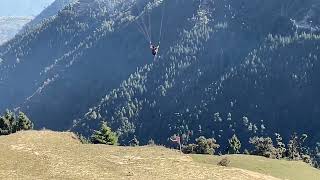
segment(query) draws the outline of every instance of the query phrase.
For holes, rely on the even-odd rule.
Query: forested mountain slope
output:
[[[148,44],[138,30],[134,20],[144,7],[147,1],[137,5],[132,1],[104,1],[80,0],[79,2],[66,7],[55,18],[44,21],[40,27],[33,31],[25,33],[17,37],[5,46],[0,47],[2,62],[0,66],[0,83],[4,85],[0,87],[1,97],[0,109],[19,107],[30,114],[33,118],[37,127],[44,127],[58,129],[66,129],[71,127],[73,119],[85,113],[92,104],[96,104],[106,92],[117,86],[141,65],[152,62],[152,56],[148,50]],[[169,40],[163,43],[164,45],[174,41],[178,36],[178,27],[187,21],[187,14],[192,17],[192,9],[177,13],[175,19],[168,19],[165,23],[173,27],[164,31],[170,30]],[[154,29],[161,25],[155,20],[160,19],[159,1],[154,1],[150,7],[155,9],[154,20]],[[187,6],[193,8],[192,1],[181,3],[171,2],[171,12],[174,8]]]
[[[158,61],[140,68],[117,88],[110,92],[82,118],[78,119],[73,130],[88,134],[93,129],[97,129],[100,121],[106,121],[122,135],[123,143],[127,142],[135,134],[144,142],[151,138],[156,139],[162,143],[166,143],[169,136],[173,134],[185,134],[186,140],[191,139],[204,135],[208,137],[215,137],[219,142],[223,143],[235,133],[243,139],[243,145],[248,144],[248,138],[255,135],[273,136],[276,131],[288,139],[293,132],[305,133],[309,135],[308,143],[315,145],[319,138],[319,133],[315,127],[320,127],[319,116],[319,98],[317,94],[319,86],[318,72],[319,66],[319,38],[318,23],[319,2],[309,0],[307,4],[294,1],[270,1],[263,3],[256,1],[193,1],[199,5],[198,10],[180,33],[179,40],[170,45],[169,50],[163,53]]]

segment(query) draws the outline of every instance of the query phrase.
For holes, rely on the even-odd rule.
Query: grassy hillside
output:
[[[74,134],[70,133],[62,133],[47,131],[28,131],[0,137],[0,152],[1,156],[0,163],[0,177],[7,179],[240,179],[245,180],[266,179],[275,180],[275,178],[246,170],[231,168],[219,167],[212,164],[194,161],[190,156],[180,154],[179,152],[161,147],[126,147],[99,145],[86,145],[79,142]]]
[[[243,155],[234,155],[216,156],[194,155],[192,157],[195,161],[200,163],[217,164],[222,158],[227,157],[230,161],[230,167],[232,167],[244,169],[265,174],[279,178],[283,179],[298,180],[315,180],[320,178],[320,171],[317,169],[311,167],[307,164],[302,162],[294,161],[279,160],[264,158],[259,156]]]

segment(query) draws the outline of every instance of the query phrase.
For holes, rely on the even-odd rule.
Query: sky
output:
[[[41,12],[44,8],[51,4],[54,0],[0,0],[0,16],[35,16]]]

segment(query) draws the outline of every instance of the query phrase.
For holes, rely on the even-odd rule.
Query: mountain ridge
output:
[[[56,15],[57,15],[58,11],[62,10],[64,7],[71,3],[77,1],[75,0],[56,0],[53,2],[38,15],[31,21],[24,26],[20,31],[20,33],[22,33],[28,31],[32,31],[32,29],[35,29],[37,25],[41,24],[41,20],[42,21],[46,19],[51,18]]]

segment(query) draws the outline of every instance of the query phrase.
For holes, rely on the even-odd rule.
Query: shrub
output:
[[[182,151],[183,152],[187,154],[191,153],[200,154],[211,154],[211,155],[215,153],[215,149],[219,148],[221,146],[218,144],[216,144],[216,140],[213,138],[206,139],[204,136],[200,136],[200,137],[196,139],[196,143],[194,144],[190,144],[186,146],[183,146]]]
[[[224,158],[216,164],[220,166],[225,166],[225,167],[229,166],[230,162],[230,160],[226,157]]]
[[[198,145],[194,144],[187,144],[189,145],[184,145],[182,148],[182,152],[186,154],[196,154],[196,146]]]
[[[250,152],[246,149],[245,148],[243,154],[250,155]]]
[[[215,153],[215,149],[219,148],[221,146],[218,144],[216,144],[216,140],[213,138],[206,139],[204,136],[200,136],[200,137],[196,139],[196,153],[201,154],[211,154],[211,155]]]
[[[263,157],[272,158],[276,158],[276,149],[273,145],[273,142],[271,138],[269,137],[266,138],[262,137],[252,137],[254,138],[250,138],[249,143],[254,145],[255,146],[255,150],[253,152],[254,155],[265,156]]]
[[[92,142],[87,138],[85,137],[81,134],[77,133],[75,134],[78,140],[83,144],[89,144]]]
[[[308,164],[312,165],[312,160],[310,156],[305,154],[303,154],[302,156],[301,154],[302,161]]]
[[[148,145],[152,146],[155,145],[155,141],[152,139],[151,138],[148,142]]]

